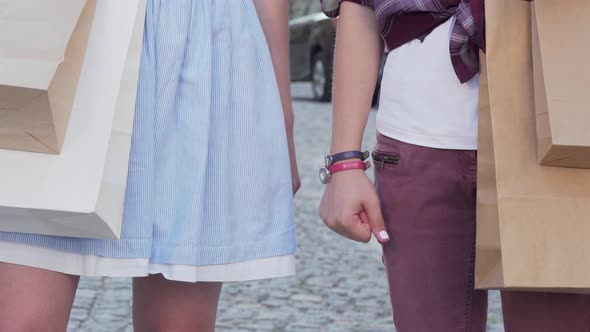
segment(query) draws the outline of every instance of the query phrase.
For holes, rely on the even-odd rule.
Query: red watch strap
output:
[[[370,162],[356,161],[352,161],[348,162],[345,162],[332,165],[328,168],[330,172],[330,173],[334,173],[348,170],[359,169],[365,170],[369,168],[370,166]]]

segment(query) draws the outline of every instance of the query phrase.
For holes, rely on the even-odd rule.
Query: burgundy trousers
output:
[[[375,180],[387,228],[393,240],[383,247],[395,324],[398,332],[485,332],[487,316],[487,291],[474,290],[475,233],[476,227],[476,191],[477,151],[435,149],[407,144],[378,134],[376,150],[381,156],[387,155],[398,163],[375,163]],[[505,332],[590,332],[590,296],[554,293],[516,292],[503,292],[502,298]]]

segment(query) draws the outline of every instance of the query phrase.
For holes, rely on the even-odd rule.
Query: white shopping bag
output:
[[[144,24],[146,0],[100,0],[98,2],[84,66],[62,153],[58,155],[49,155],[0,149],[0,231],[4,231],[77,237],[100,238],[117,238],[120,234],[136,94]]]
[[[97,0],[0,0],[0,148],[21,150],[55,154],[60,152],[73,104],[87,47]]]

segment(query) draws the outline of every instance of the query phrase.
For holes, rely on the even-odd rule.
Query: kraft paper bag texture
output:
[[[539,160],[541,164],[551,166],[590,168],[590,103],[588,99],[590,91],[590,44],[584,42],[590,37],[590,1],[580,0],[535,0],[533,7],[533,54],[535,89],[535,97]]]
[[[87,47],[97,0],[0,0],[0,148],[55,154],[60,152],[74,100]]]
[[[143,36],[146,0],[98,0],[87,53],[62,153],[58,155],[42,154],[9,150],[0,150],[0,231],[40,234],[74,237],[115,239],[120,236],[133,122]]]
[[[487,54],[482,56],[482,68],[480,80],[480,110],[478,168],[476,265],[476,287],[486,289],[502,289],[590,293],[590,170],[585,169],[541,166],[538,162],[534,94],[531,33],[531,3],[509,0],[486,1],[487,39]]]

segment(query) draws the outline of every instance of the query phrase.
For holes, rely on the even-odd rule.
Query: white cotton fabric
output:
[[[453,25],[455,18],[451,18],[428,35],[424,41],[415,39],[389,53],[382,77],[380,105],[377,117],[377,130],[384,135],[411,144],[433,148],[467,150],[477,150],[477,144],[479,75],[461,85],[451,62],[449,44]]]
[[[155,264],[150,263],[148,259],[136,258],[123,259],[119,258],[111,258],[63,252],[55,249],[44,248],[26,244],[6,242],[0,242],[0,262],[16,264],[69,274],[90,277],[143,277],[153,274],[161,274],[169,280],[188,282],[223,282],[244,281],[293,276],[295,272],[295,255],[289,255],[248,261],[230,264],[199,266]]]

